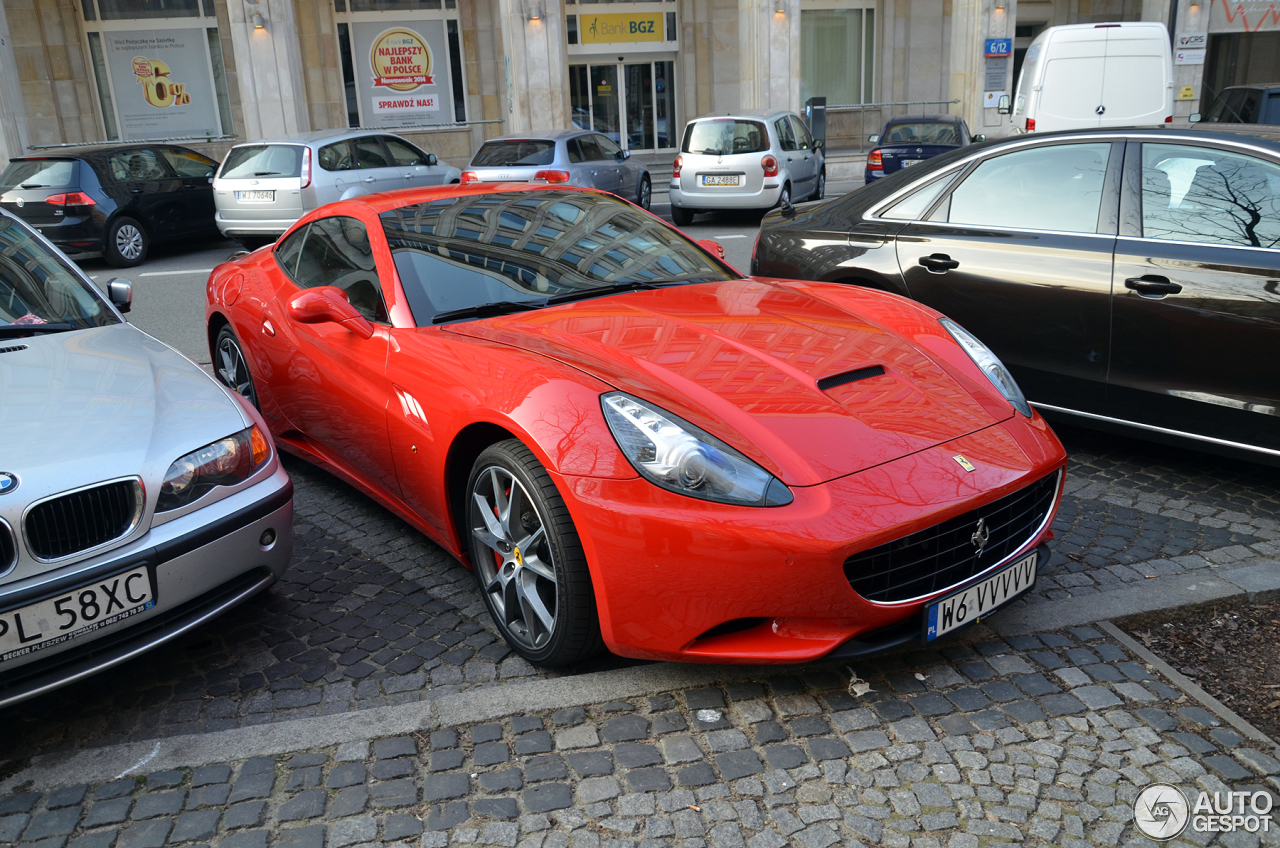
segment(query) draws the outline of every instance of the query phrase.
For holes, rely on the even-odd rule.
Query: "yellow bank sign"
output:
[[[622,14],[583,14],[579,16],[579,36],[582,44],[633,42],[660,41],[664,40],[663,23],[663,13]]]

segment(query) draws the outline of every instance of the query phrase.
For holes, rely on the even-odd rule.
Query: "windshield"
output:
[[[1253,123],[1257,121],[1258,106],[1260,99],[1260,91],[1247,89],[1229,89],[1222,94],[1202,119],[1205,122],[1215,123],[1219,122],[1230,123]]]
[[[685,153],[719,155],[742,153],[763,152],[769,148],[769,137],[765,126],[762,122],[727,118],[718,118],[695,121],[687,126],[681,150]]]
[[[117,323],[118,319],[95,292],[60,262],[43,243],[9,218],[0,217],[0,329],[6,337],[12,337],[16,328],[49,324],[68,325],[67,329],[80,329]]]
[[[15,187],[32,188],[62,188],[76,185],[75,179],[77,162],[74,160],[37,159],[11,161],[0,176],[0,189],[10,189]]]
[[[381,219],[405,293],[418,326],[429,325],[436,315],[496,303],[542,305],[553,296],[630,285],[723,281],[737,278],[692,242],[656,218],[619,199],[591,192],[540,191],[512,192],[445,198],[381,213]]]
[[[490,141],[484,144],[477,153],[471,163],[473,167],[531,166],[547,165],[553,163],[555,143],[549,140],[525,140]]]
[[[299,177],[301,172],[302,153],[304,148],[293,145],[246,145],[233,148],[228,154],[219,175],[221,179],[243,179],[259,177]]]
[[[888,125],[881,140],[881,145],[904,144],[937,144],[956,145],[961,144],[957,125],[953,123],[930,123],[905,123]]]

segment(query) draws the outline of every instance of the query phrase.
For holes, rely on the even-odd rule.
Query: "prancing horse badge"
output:
[[[952,457],[962,468],[968,472],[972,472],[976,470],[976,466],[971,462],[962,454],[957,454]]]

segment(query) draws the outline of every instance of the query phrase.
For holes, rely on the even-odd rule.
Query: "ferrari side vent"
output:
[[[136,527],[141,516],[143,502],[141,482],[135,478],[108,483],[50,498],[33,506],[26,516],[24,529],[27,542],[35,557],[44,561],[60,559],[99,547],[127,535]]]
[[[817,383],[818,388],[823,391],[827,391],[833,388],[872,377],[883,375],[885,371],[881,365],[875,365],[830,376],[820,379]]]
[[[28,346],[24,344],[18,344],[20,345],[0,346],[0,354],[19,352],[28,348]]]
[[[1042,529],[1052,511],[1058,492],[1062,472],[1057,472],[998,500],[928,528],[852,556],[845,561],[844,572],[852,588],[866,600],[884,603],[902,602],[934,594],[958,585],[999,564],[1034,538]]]

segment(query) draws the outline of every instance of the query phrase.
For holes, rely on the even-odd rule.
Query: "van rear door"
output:
[[[1161,125],[1172,112],[1172,60],[1166,32],[1162,26],[1122,26],[1105,28],[1107,33],[1102,96],[1100,103],[1104,111],[1100,118],[1101,126]]]
[[[1098,127],[1102,117],[1096,113],[1103,96],[1106,41],[1096,35],[1097,30],[1073,28],[1054,33],[1044,52],[1045,64],[1038,101],[1037,130],[1071,130]]]

